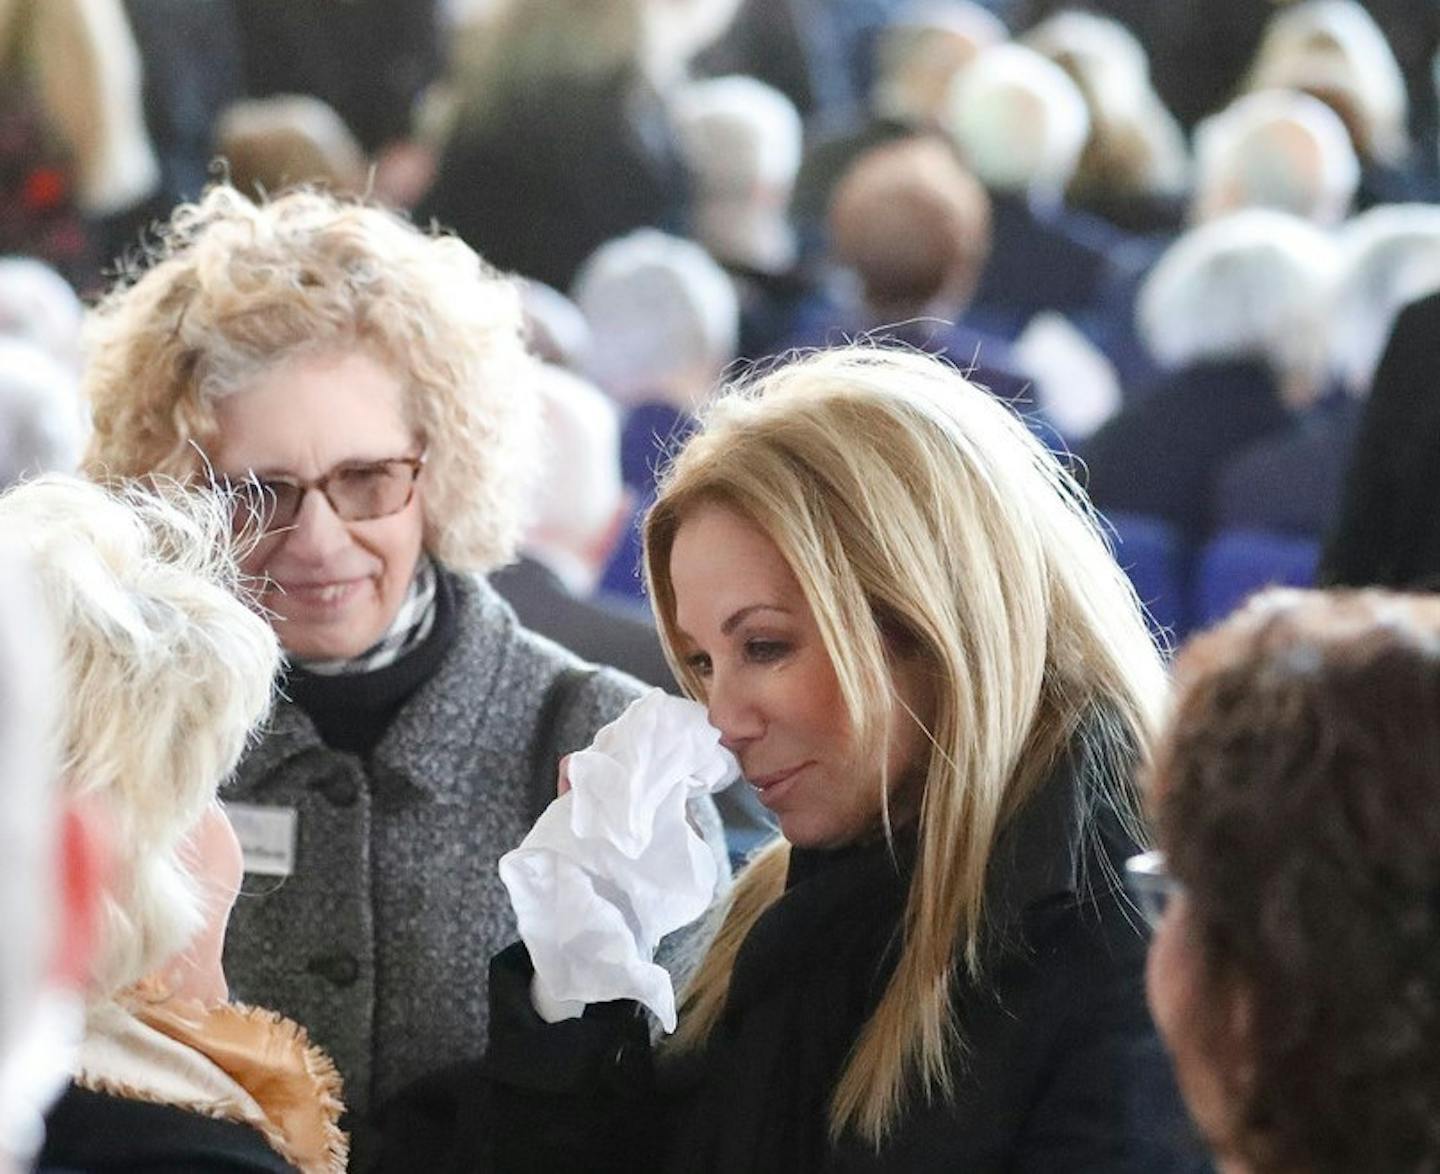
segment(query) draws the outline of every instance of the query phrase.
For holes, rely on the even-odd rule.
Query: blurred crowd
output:
[[[967,439],[992,489],[1002,466],[1048,452],[1057,496],[1089,501],[1152,639],[1126,666],[1076,670],[1074,693],[1131,723],[1113,737],[1139,772],[1159,851],[1132,862],[1137,901],[1157,903],[1149,1003],[1198,1131],[1228,1170],[1431,1170],[1440,1159],[1439,1045],[1440,764],[1431,758],[1440,620],[1424,597],[1440,572],[1440,6],[1411,0],[1090,0],[0,0],[0,489],[0,660],[0,782],[37,822],[0,831],[32,874],[71,870],[27,940],[64,964],[0,974],[0,1070],[0,1155],[34,1156],[45,1099],[83,1069],[51,1120],[57,1137],[140,1132],[256,1162],[250,1129],[275,1169],[406,1168],[403,1148],[467,1134],[452,1083],[426,1084],[483,1054],[501,1010],[486,1001],[486,964],[517,932],[494,869],[553,797],[554,767],[649,686],[703,697],[666,568],[645,562],[676,499],[675,454],[707,452],[710,413],[727,382],[855,380],[868,358],[899,353],[916,383],[959,373],[1021,425]],[[755,787],[697,800],[690,821],[740,893],[777,832],[806,849]],[[1042,690],[1123,638],[1095,617],[1102,595],[1015,563],[1046,583]],[[1038,1156],[1028,1169],[1204,1169],[1199,1149],[1159,1144],[1148,1159]],[[193,1074],[157,1093],[137,1055],[225,1052],[223,1087]],[[899,603],[865,583],[893,677],[913,635]],[[1051,714],[1037,701],[1003,760],[1019,775]],[[971,516],[974,532],[1048,531],[1034,514]],[[107,1116],[106,1093],[157,1104],[149,1125]],[[85,895],[127,869],[143,878],[120,904]],[[1077,702],[1050,749],[1085,741],[1091,712]],[[244,1105],[200,1127],[162,1114],[221,1102]],[[172,491],[199,480],[229,496],[207,511]],[[220,781],[229,779],[241,844],[214,813]],[[1177,658],[1171,702],[1159,666],[1187,636],[1219,621]],[[241,873],[278,887],[230,911]],[[84,1146],[51,1154],[56,1169],[92,1169]],[[227,1003],[225,981],[288,1018]],[[1076,544],[1076,575],[1104,574]],[[941,836],[928,798],[921,838]],[[822,365],[836,347],[861,367]]]

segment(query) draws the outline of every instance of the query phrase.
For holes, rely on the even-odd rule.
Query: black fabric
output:
[[[827,1139],[828,1099],[851,1047],[893,972],[915,853],[913,834],[831,852],[794,850],[785,895],[756,922],[737,958],[726,1009],[702,1054],[677,1058],[651,1052],[645,1022],[622,1003],[590,1008],[582,1019],[547,1026],[529,1006],[530,961],[522,944],[506,949],[491,965],[491,1043],[484,1063],[451,1071],[424,1089],[431,1112],[449,1094],[455,1141],[423,1155],[425,1168],[438,1170],[773,1171],[1157,1172],[1208,1169],[1208,1162],[1186,1133],[1169,1066],[1145,1011],[1142,978],[1145,944],[1131,911],[1106,879],[1132,845],[1113,828],[1081,834],[1081,791],[1074,771],[1064,768],[1037,794],[998,843],[988,886],[993,930],[986,942],[984,984],[958,981],[957,1010],[966,1045],[954,1100],[912,1106],[879,1153],[850,1137],[833,1146]],[[401,1170],[416,1151],[395,1149],[385,1170]]]
[[[664,105],[651,89],[623,73],[591,83],[560,79],[515,97],[480,129],[462,122],[443,151],[435,184],[414,214],[419,224],[434,220],[451,229],[492,264],[567,291],[580,264],[602,243],[643,225],[683,232],[688,208],[687,182]]]
[[[416,104],[428,86],[440,76],[443,63],[440,16],[436,0],[233,0],[242,44],[246,89],[252,98],[291,93],[313,94],[331,104],[367,151],[373,153],[392,141],[409,137]]]
[[[1360,425],[1341,500],[1340,515],[1322,560],[1321,579],[1330,585],[1440,588],[1440,418],[1440,361],[1435,342],[1440,336],[1440,293],[1411,304],[1399,317],[1376,374]]]
[[[534,558],[522,557],[518,562],[489,575],[490,582],[515,611],[522,624],[564,646],[586,660],[620,669],[649,685],[677,692],[677,687],[663,653],[653,621],[640,605],[631,610],[597,600],[574,596],[555,573]]]
[[[1364,405],[1341,392],[1319,404],[1273,436],[1246,448],[1223,468],[1216,493],[1216,529],[1260,529],[1321,540],[1336,521],[1345,472]]]
[[[289,1174],[295,1170],[271,1148],[263,1136],[248,1125],[208,1117],[176,1107],[120,1098],[71,1086],[46,1117],[46,1140],[39,1159],[39,1171],[64,1170],[87,1174]]]
[[[1087,490],[1098,509],[1133,512],[1165,520],[1181,529],[1190,541],[1200,542],[1212,529],[1214,486],[1224,462],[1242,449],[1288,427],[1291,419],[1267,370],[1253,363],[1206,363],[1176,373],[1110,420],[1082,447],[1080,453],[1089,471]]]
[[[456,628],[456,604],[452,573],[437,566],[435,621],[429,634],[418,646],[388,666],[366,673],[342,675],[317,675],[292,666],[284,679],[283,690],[310,719],[326,745],[333,749],[364,755],[370,753],[379,743],[407,700],[435,673],[453,641]]]

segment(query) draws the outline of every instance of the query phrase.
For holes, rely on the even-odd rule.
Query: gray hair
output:
[[[1201,121],[1195,132],[1196,173],[1191,215],[1198,222],[1247,207],[1266,207],[1287,211],[1322,225],[1337,225],[1347,216],[1361,179],[1360,162],[1341,118],[1321,100],[1296,91],[1272,90],[1246,94],[1221,111]]]
[[[1339,265],[1338,250],[1329,236],[1296,216],[1253,208],[1192,229],[1168,249],[1142,285],[1137,304],[1137,322],[1143,341],[1162,368],[1176,369],[1201,362],[1249,359],[1264,362],[1280,377],[1317,376],[1324,365],[1325,312]]]
[[[26,477],[46,472],[72,472],[77,467],[83,443],[78,373],[63,366],[37,347],[22,341],[0,338],[0,490]]]
[[[953,80],[944,114],[944,128],[973,172],[992,190],[1017,192],[1058,202],[1074,174],[1091,128],[1085,100],[1077,85],[1061,68],[1038,53],[1019,44],[1009,43],[989,48]]]
[[[698,244],[651,229],[640,229],[602,245],[585,261],[571,293],[592,327],[592,349],[587,374],[620,403],[633,404],[647,397],[669,400],[689,413],[698,405],[688,401],[696,382],[709,384],[735,356],[738,345],[739,299],[728,275]]]

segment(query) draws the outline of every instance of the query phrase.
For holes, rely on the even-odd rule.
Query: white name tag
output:
[[[248,874],[285,877],[294,872],[298,812],[294,808],[261,806],[227,801],[225,808],[235,829],[243,853],[244,871]]]

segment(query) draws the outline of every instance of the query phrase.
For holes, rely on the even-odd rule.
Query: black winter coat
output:
[[[1112,870],[1132,845],[1115,830],[1096,836],[1082,830],[1079,790],[1069,769],[1056,773],[997,845],[989,891],[991,934],[982,986],[961,980],[956,998],[965,1051],[955,1059],[956,1097],[911,1108],[878,1154],[854,1137],[832,1146],[827,1137],[828,1100],[858,1032],[875,1007],[898,957],[899,931],[915,853],[914,836],[898,838],[893,856],[883,841],[829,852],[794,849],[785,894],[755,925],[737,958],[726,1011],[703,1053],[678,1059],[650,1047],[646,1021],[627,1003],[590,1007],[582,1019],[547,1025],[530,1008],[528,955],[518,943],[495,958],[491,973],[491,1043],[484,1065],[451,1071],[414,1092],[415,1120],[462,1122],[458,1130],[432,1129],[426,1169],[526,1171],[907,1171],[1144,1172],[1209,1168],[1186,1131],[1170,1071],[1146,1011],[1142,987],[1145,944],[1134,912],[1112,885]],[[398,1170],[419,1151],[392,1154],[391,1167]]]

